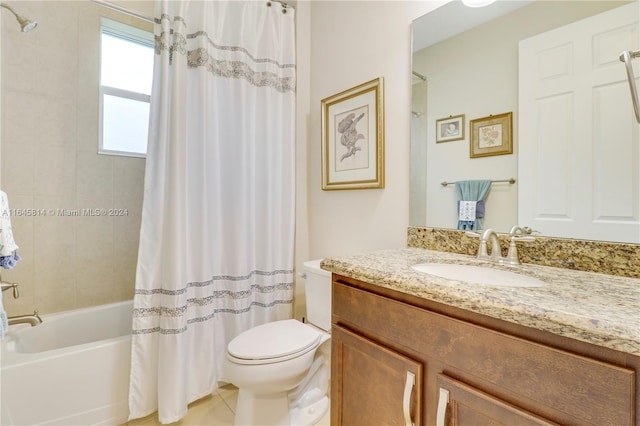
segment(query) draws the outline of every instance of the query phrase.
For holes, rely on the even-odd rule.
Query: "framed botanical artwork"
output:
[[[470,121],[470,158],[509,154],[512,154],[513,150],[512,131],[512,112],[475,119]]]
[[[383,93],[383,78],[378,78],[321,100],[322,166],[322,190],[384,188],[384,116]]]
[[[446,142],[465,139],[465,114],[453,116],[436,120],[436,143]]]

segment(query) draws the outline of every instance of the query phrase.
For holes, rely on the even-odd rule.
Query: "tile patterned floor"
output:
[[[237,389],[232,385],[227,385],[217,390],[216,394],[201,399],[189,405],[189,409],[187,415],[181,420],[170,425],[179,426],[233,426],[235,409],[237,400]],[[159,426],[162,424],[158,420],[157,413],[149,416],[126,423],[126,426]],[[327,413],[316,426],[330,426],[329,413]]]

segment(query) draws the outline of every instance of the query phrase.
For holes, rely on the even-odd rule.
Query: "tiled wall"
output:
[[[636,278],[640,278],[640,245],[634,244],[557,238],[537,236],[535,241],[517,243],[518,251],[521,262],[577,270]],[[473,255],[477,254],[479,239],[467,236],[464,231],[435,228],[409,227],[407,243],[409,247],[413,247],[464,254]],[[509,237],[505,235],[500,236],[503,255],[507,254]]]
[[[5,291],[4,305],[10,315],[29,313],[37,308],[41,314],[133,298],[134,285],[145,163],[145,159],[97,154],[98,138],[99,25],[101,15],[133,25],[141,25],[135,20],[87,1],[28,1],[13,4],[18,12],[40,22],[38,28],[28,33],[21,33],[13,15],[2,13],[2,104],[1,175],[2,189],[8,194],[15,238],[23,259],[10,271],[1,270],[3,280],[19,283],[21,295],[16,301]],[[125,216],[108,216],[109,209],[127,209]],[[97,216],[83,215],[82,209],[105,209]],[[19,210],[34,209],[35,216],[17,216]]]

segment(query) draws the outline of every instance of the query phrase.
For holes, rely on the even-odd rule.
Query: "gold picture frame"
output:
[[[465,139],[465,114],[460,114],[462,115],[452,116],[436,120],[436,143],[448,142]]]
[[[321,100],[322,180],[322,190],[330,190],[384,188],[384,114],[383,77],[375,79]]]
[[[505,113],[476,119],[470,121],[470,157],[473,158],[509,154],[513,154],[512,121],[512,112]]]

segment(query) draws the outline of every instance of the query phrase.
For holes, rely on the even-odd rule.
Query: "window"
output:
[[[154,53],[152,33],[114,21],[102,18],[101,25],[101,56],[100,95],[100,124],[99,153],[145,157],[146,153],[149,119]]]

